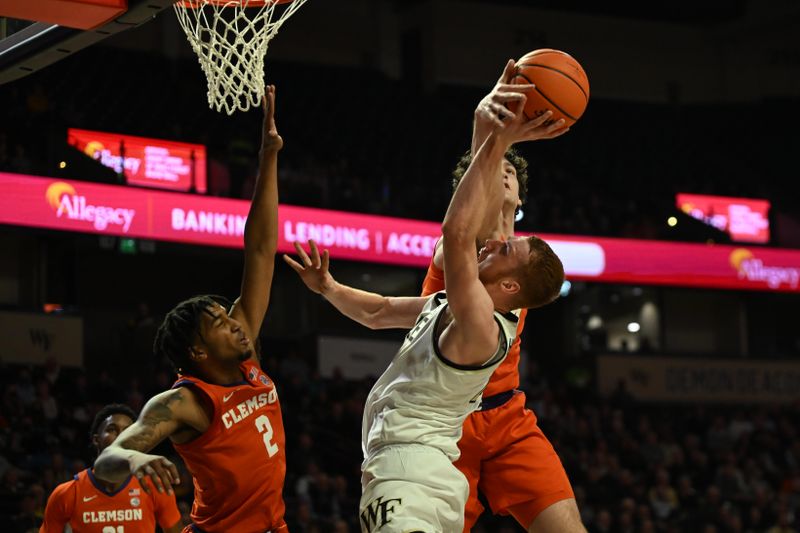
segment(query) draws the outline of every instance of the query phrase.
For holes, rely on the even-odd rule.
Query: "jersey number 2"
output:
[[[269,419],[266,415],[262,415],[255,419],[255,424],[258,431],[263,434],[263,441],[270,458],[278,452],[279,448],[276,443],[271,442],[273,435],[273,429]]]

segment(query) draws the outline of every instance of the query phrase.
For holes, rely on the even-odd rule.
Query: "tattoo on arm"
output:
[[[159,427],[162,423],[174,420],[174,414],[172,409],[174,405],[183,402],[184,398],[181,389],[175,389],[173,392],[149,403],[145,407],[136,425],[138,430],[127,435],[122,435],[115,444],[123,448],[146,452],[151,449],[168,435]]]

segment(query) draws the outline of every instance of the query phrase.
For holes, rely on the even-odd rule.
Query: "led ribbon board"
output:
[[[243,232],[250,203],[246,201],[5,173],[0,173],[0,224],[236,248],[243,247]],[[539,234],[560,255],[569,279],[605,282],[769,291],[800,292],[800,251],[770,248],[679,243],[659,241]],[[279,210],[279,252],[293,252],[293,242],[313,239],[329,250],[334,260],[349,260],[427,268],[441,227],[441,223],[283,205]]]

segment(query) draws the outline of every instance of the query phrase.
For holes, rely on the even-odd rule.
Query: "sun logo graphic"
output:
[[[57,211],[60,208],[62,196],[66,194],[69,195],[75,195],[77,190],[71,185],[64,182],[54,182],[47,188],[45,196],[52,209]]]
[[[90,204],[86,197],[78,193],[75,187],[68,183],[58,181],[48,186],[45,193],[46,201],[55,212],[57,218],[65,218],[71,220],[89,222],[97,231],[104,231],[111,226],[120,226],[123,233],[127,233],[133,221],[136,211],[132,209]]]
[[[84,148],[84,153],[90,157],[97,158],[97,153],[102,153],[105,148],[101,142],[92,140],[88,142]]]
[[[797,288],[800,283],[800,268],[771,266],[765,265],[762,259],[758,258],[749,250],[742,248],[737,248],[730,255],[729,260],[732,268],[736,270],[740,279],[746,279],[750,281],[763,282],[772,289],[779,289],[783,284],[787,285],[793,289]]]
[[[741,273],[742,271],[742,263],[747,260],[753,259],[753,254],[749,250],[742,248],[737,248],[731,253],[730,258],[730,263],[732,267],[736,270]]]

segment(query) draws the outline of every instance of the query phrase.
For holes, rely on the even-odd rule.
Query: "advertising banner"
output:
[[[11,174],[0,172],[0,224],[236,248],[242,248],[244,228],[249,207],[248,201]],[[633,284],[647,284],[745,290],[800,292],[800,251],[772,248],[698,244],[546,234],[538,234],[550,244],[563,261],[568,279]],[[281,205],[279,211],[279,252],[293,252],[293,243],[313,239],[330,251],[332,258],[426,268],[441,230],[441,223],[293,206]]]
[[[683,212],[720,230],[729,234],[732,240],[737,242],[768,243],[770,236],[769,217],[770,202],[764,200],[691,194],[685,194],[681,193],[676,196],[677,207]]]
[[[85,130],[70,128],[68,132],[68,143],[77,149],[118,173],[124,173],[128,184],[189,192],[194,179],[195,192],[203,193],[207,191],[206,168],[206,151],[203,145]]]

